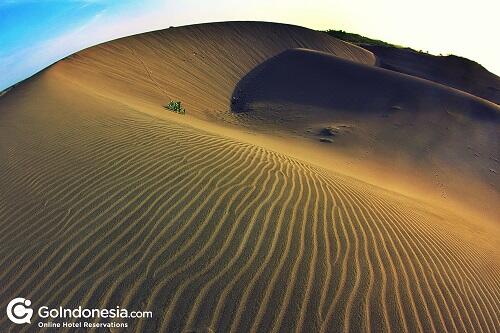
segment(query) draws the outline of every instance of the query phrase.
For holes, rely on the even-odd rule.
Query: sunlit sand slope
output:
[[[44,76],[7,95],[2,102],[0,142],[1,155],[0,180],[1,307],[19,294],[32,300],[34,305],[100,307],[122,306],[130,309],[154,311],[154,319],[129,323],[138,331],[175,331],[210,328],[216,331],[388,331],[469,331],[496,332],[499,325],[500,276],[497,227],[463,221],[456,216],[430,210],[422,205],[274,152],[150,116],[103,98],[83,93],[62,78]],[[0,323],[3,332],[11,326],[2,315]],[[14,330],[28,331],[27,325]]]

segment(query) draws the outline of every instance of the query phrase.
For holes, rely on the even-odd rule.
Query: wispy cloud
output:
[[[95,14],[89,21],[78,26],[67,32],[50,39],[41,41],[37,43],[19,48],[8,54],[0,52],[0,84],[0,90],[5,88],[37,72],[60,59],[73,53],[94,43],[95,39],[91,34],[92,27],[97,25],[106,12],[105,9]]]

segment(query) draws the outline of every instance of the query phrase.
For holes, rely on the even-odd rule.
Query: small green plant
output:
[[[351,33],[341,30],[330,30],[332,29],[324,31],[329,35],[342,40],[348,42],[358,45],[378,46],[393,47],[399,47],[401,46],[394,45],[383,41],[370,38],[357,34]]]
[[[185,108],[182,107],[182,103],[179,101],[170,101],[169,104],[165,105],[164,107],[169,110],[176,113],[181,114],[185,114],[186,112]]]

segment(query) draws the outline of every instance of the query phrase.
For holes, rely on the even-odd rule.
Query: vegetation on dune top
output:
[[[384,46],[389,47],[400,47],[380,40],[373,39],[357,34],[351,33],[341,30],[334,30],[330,29],[330,30],[323,31],[329,35],[347,42],[358,45]]]
[[[394,48],[403,49],[409,50],[416,53],[429,55],[429,51],[419,50],[414,49],[410,47],[392,44],[387,42],[363,36],[358,34],[346,32],[347,31],[329,29],[329,30],[322,31],[326,33],[331,36],[349,43],[360,46],[390,47]],[[438,56],[445,57],[457,61],[468,62],[477,64],[478,63],[467,58],[462,57],[451,54],[446,55],[440,54]]]

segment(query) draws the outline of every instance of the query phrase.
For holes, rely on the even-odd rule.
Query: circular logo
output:
[[[29,306],[31,305],[31,301],[27,299],[23,298],[16,298],[11,300],[7,306],[7,310],[6,310],[8,318],[13,322],[17,324],[30,323],[31,318],[33,314],[33,310]]]

